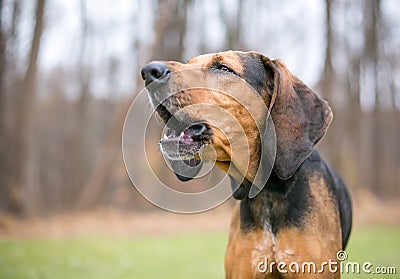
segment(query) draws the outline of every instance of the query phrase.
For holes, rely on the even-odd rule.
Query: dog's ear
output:
[[[276,157],[274,167],[274,171],[280,178],[285,180],[291,177],[302,163],[311,153],[315,145],[324,135],[333,117],[332,112],[327,102],[318,97],[313,91],[297,78],[291,74],[284,64],[279,60],[271,60],[264,56],[261,56],[265,68],[266,76],[266,89],[272,103],[269,107],[276,133]]]
[[[190,180],[194,178],[200,171],[202,167],[202,162],[203,161],[192,158],[194,159],[186,160],[171,160],[169,161],[170,165],[178,179],[185,182]]]

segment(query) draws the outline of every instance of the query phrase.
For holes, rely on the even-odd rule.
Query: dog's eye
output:
[[[217,69],[225,72],[227,72],[231,73],[236,74],[234,70],[233,70],[227,66],[223,64],[218,64],[214,66],[216,70]]]

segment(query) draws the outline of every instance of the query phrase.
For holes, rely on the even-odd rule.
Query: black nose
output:
[[[170,71],[164,63],[156,61],[153,61],[148,64],[142,68],[141,73],[142,78],[145,82],[146,86],[156,80],[160,80],[167,76],[170,72]]]

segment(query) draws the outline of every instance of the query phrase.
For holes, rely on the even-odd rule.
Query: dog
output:
[[[184,63],[169,61],[153,61],[142,68],[141,73],[155,110],[168,127],[160,143],[162,152],[170,159],[179,180],[188,181],[196,175],[203,160],[207,160],[207,155],[200,157],[201,151],[212,147],[215,165],[229,174],[234,198],[238,201],[233,212],[225,258],[225,278],[340,278],[337,253],[345,249],[352,227],[352,208],[349,193],[340,177],[320,156],[314,147],[324,135],[333,117],[328,103],[320,98],[307,86],[290,72],[281,60],[272,60],[257,52],[228,51],[197,56]],[[276,136],[275,159],[264,183],[256,195],[249,195],[256,179],[264,154],[260,151],[263,134],[258,127],[269,115],[272,119]],[[213,118],[214,110],[201,110],[201,103],[218,107],[232,115],[244,130],[240,133],[229,130],[222,131],[215,121],[221,121],[222,125],[228,126],[229,122],[224,123],[224,113]],[[248,160],[246,166],[239,166],[242,153],[232,151],[233,142],[245,137],[247,144]],[[244,92],[246,100],[253,100],[251,106],[260,107],[253,113],[248,112],[237,98]],[[219,90],[228,90],[237,86],[236,96],[223,95]],[[178,111],[187,108],[185,112],[175,118]],[[182,165],[191,167],[182,171]]]

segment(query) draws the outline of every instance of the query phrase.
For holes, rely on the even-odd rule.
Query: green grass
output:
[[[61,240],[38,239],[22,240],[0,240],[0,278],[19,278],[23,279],[36,278],[83,278],[87,279],[116,278],[141,278],[145,279],[158,278],[223,278],[223,261],[227,238],[226,234],[191,234],[187,235],[134,237],[130,238],[95,237],[80,237]],[[371,228],[354,230],[348,249],[349,261],[368,261],[377,266],[396,266],[398,275],[400,271],[400,228]],[[344,279],[357,278],[397,278],[393,275],[360,275],[343,275]]]
[[[386,227],[376,227],[372,228],[363,228],[355,229],[351,235],[349,245],[346,251],[348,255],[348,262],[358,262],[360,263],[369,262],[374,265],[369,270],[374,271],[376,267],[383,267],[396,266],[396,275],[380,274],[366,274],[362,272],[359,274],[343,274],[341,278],[348,279],[361,279],[366,278],[373,279],[377,278],[381,279],[392,278],[399,278],[400,274],[400,228]]]

